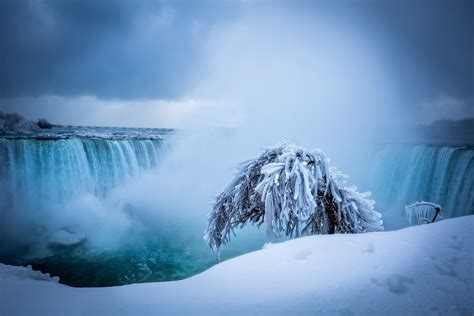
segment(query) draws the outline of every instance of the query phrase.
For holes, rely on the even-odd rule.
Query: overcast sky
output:
[[[335,102],[334,96],[356,89],[364,81],[374,92],[389,91],[374,99],[366,92],[354,96],[359,104],[384,100],[405,113],[402,117],[426,123],[441,118],[455,119],[473,116],[474,74],[474,1],[468,1],[277,1],[71,1],[65,0],[51,1],[1,0],[0,5],[0,110],[15,111],[31,119],[42,117],[61,124],[86,125],[172,127],[181,126],[233,126],[246,119],[246,105],[264,103],[252,89],[266,89],[280,99],[291,99],[295,102],[304,102],[309,90],[332,91],[319,98],[321,104]],[[295,88],[293,79],[274,81],[275,77],[289,78],[294,74],[301,74],[301,87]],[[309,69],[313,66],[320,70],[315,77]],[[337,68],[348,60],[348,67]],[[320,65],[338,65],[326,69]]]

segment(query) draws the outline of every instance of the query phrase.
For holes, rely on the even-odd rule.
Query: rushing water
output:
[[[28,217],[35,226],[25,226],[37,240],[44,241],[52,232],[39,227],[38,220],[45,225],[65,209],[53,209],[53,205],[65,206],[70,201],[87,194],[101,201],[109,198],[111,191],[129,181],[140,177],[159,166],[169,147],[173,145],[175,131],[154,129],[89,128],[72,127],[68,128],[58,128],[35,134],[0,135],[0,185],[3,193],[0,199],[0,218],[3,222],[0,245],[4,247],[10,242],[4,232],[17,218]],[[150,220],[146,217],[139,220],[148,225],[131,229],[127,234],[128,240],[120,242],[110,247],[98,247],[87,243],[75,249],[50,250],[44,244],[38,253],[38,245],[15,244],[14,251],[7,252],[0,250],[0,261],[15,264],[32,264],[34,268],[60,276],[61,282],[76,286],[107,286],[142,282],[176,280],[192,276],[217,263],[202,238],[203,223],[188,223],[183,230],[183,223],[161,218]],[[390,229],[408,225],[404,216],[404,206],[418,200],[424,200],[441,204],[446,218],[474,213],[474,149],[469,146],[386,144],[377,146],[371,155],[373,162],[368,178],[368,187],[372,190],[378,211],[383,212],[386,228]],[[242,235],[222,250],[221,258],[226,259],[261,247],[262,239],[246,239]],[[140,206],[128,204],[126,210],[133,221]],[[85,209],[73,210],[81,213]]]
[[[385,214],[386,228],[394,228],[407,225],[405,215],[404,206],[411,204],[416,201],[428,201],[436,203],[442,206],[444,215],[446,218],[474,214],[474,148],[469,146],[423,145],[392,144],[377,146],[374,155],[374,165],[371,171],[370,182],[374,198],[377,202],[377,208]]]
[[[5,162],[0,167],[0,177],[5,180],[4,188],[10,199],[9,203],[14,206],[25,201],[33,202],[40,208],[52,201],[59,202],[70,199],[82,193],[91,192],[98,196],[103,196],[114,187],[129,178],[138,176],[145,170],[149,170],[157,165],[160,154],[161,140],[116,140],[85,138],[74,138],[72,139],[44,140],[32,139],[0,139],[0,155]]]

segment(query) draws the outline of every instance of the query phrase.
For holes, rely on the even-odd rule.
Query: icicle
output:
[[[272,235],[273,233],[273,220],[274,210],[272,193],[271,192],[267,194],[265,201],[265,219],[267,223],[267,234]]]

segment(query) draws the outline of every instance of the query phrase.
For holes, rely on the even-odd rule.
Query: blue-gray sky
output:
[[[0,107],[7,111],[17,111],[29,118],[46,117],[59,123],[97,125],[176,126],[185,121],[200,119],[199,113],[206,109],[221,113],[218,119],[239,116],[239,102],[252,103],[252,93],[241,83],[252,79],[252,67],[261,74],[253,77],[272,80],[275,74],[256,64],[244,63],[242,73],[222,65],[239,64],[242,58],[271,60],[274,50],[278,67],[288,59],[297,59],[302,50],[324,64],[324,58],[335,58],[329,49],[322,55],[312,50],[313,44],[326,45],[325,38],[334,38],[333,30],[343,38],[356,38],[366,48],[352,52],[346,48],[344,53],[351,57],[368,50],[377,60],[375,68],[380,69],[388,79],[382,83],[372,75],[364,76],[368,63],[354,60],[352,72],[360,74],[360,80],[368,80],[375,91],[388,88],[396,97],[386,103],[395,103],[407,113],[413,112],[429,121],[441,118],[460,118],[473,116],[474,75],[474,1],[354,1],[146,1],[2,0],[0,4]],[[268,89],[285,90],[297,100],[301,89],[290,89],[291,82],[283,81],[270,85]],[[308,70],[307,64],[290,63],[278,71],[277,75]],[[351,82],[342,82],[333,81],[342,94]],[[235,101],[235,95],[247,95],[248,99]],[[316,78],[308,76],[304,82],[325,76],[321,74]],[[233,75],[236,80],[221,84]],[[203,116],[202,121],[209,121],[209,116]],[[216,125],[231,125],[235,122],[224,123]],[[340,60],[347,60],[343,53]],[[342,77],[345,72],[336,72]],[[270,32],[274,24],[275,33]]]

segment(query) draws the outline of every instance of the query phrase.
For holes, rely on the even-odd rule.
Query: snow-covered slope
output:
[[[473,287],[474,281],[474,215],[391,232],[382,232],[352,235],[312,236],[266,246],[263,250],[247,254],[217,265],[205,272],[183,281],[141,284],[106,288],[74,288],[48,281],[47,277],[38,277],[24,268],[0,265],[0,315],[7,315],[94,315],[140,315],[144,314],[163,315],[189,314],[194,315],[304,315],[308,314],[353,315],[422,315],[427,314],[472,315],[474,311]]]

